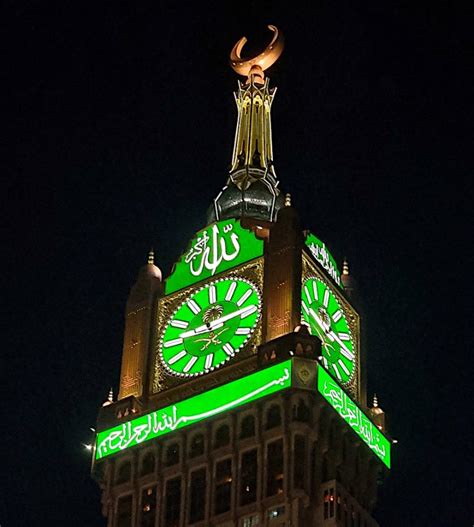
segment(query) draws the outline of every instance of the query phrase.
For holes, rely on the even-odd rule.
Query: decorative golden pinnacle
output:
[[[155,250],[151,249],[148,254],[147,264],[154,264],[154,251]]]
[[[274,34],[272,40],[265,50],[256,56],[249,58],[241,58],[241,51],[248,39],[244,36],[238,41],[233,48],[230,55],[230,63],[232,68],[240,75],[247,76],[247,83],[249,83],[253,75],[255,82],[263,83],[264,75],[264,71],[276,62],[282,53],[284,46],[284,41],[283,36],[278,30],[276,26],[268,25],[268,27]]]

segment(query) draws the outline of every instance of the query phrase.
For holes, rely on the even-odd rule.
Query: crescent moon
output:
[[[230,62],[231,66],[239,75],[248,76],[252,67],[255,66],[259,66],[263,70],[265,70],[275,63],[282,53],[284,46],[284,42],[283,35],[279,32],[277,27],[269,24],[268,27],[274,34],[272,40],[265,50],[255,57],[249,58],[241,58],[241,51],[248,39],[244,36],[238,41],[233,48],[230,55]]]

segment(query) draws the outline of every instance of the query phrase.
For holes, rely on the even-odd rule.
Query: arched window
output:
[[[155,466],[155,457],[153,453],[154,452],[147,452],[144,456],[142,460],[140,474],[141,476],[149,474],[154,472]]]
[[[176,464],[179,463],[180,459],[180,450],[179,445],[178,443],[175,443],[171,444],[166,448],[165,463],[166,466],[171,466]]]
[[[221,425],[217,430],[215,434],[215,440],[214,444],[215,448],[218,448],[229,444],[230,440],[230,433],[229,426],[227,425]]]
[[[126,461],[121,464],[120,464],[116,474],[116,478],[115,482],[118,484],[126,482],[130,480],[131,476],[131,465],[130,461]]]
[[[244,439],[246,438],[253,437],[255,434],[255,419],[253,415],[248,415],[243,418],[241,422],[240,435],[240,439]]]
[[[293,420],[303,422],[309,422],[310,418],[310,410],[303,399],[299,398],[298,403],[293,406]]]
[[[198,433],[193,436],[191,440],[189,452],[189,457],[192,458],[199,456],[203,454],[204,454],[204,435],[200,433]]]
[[[273,405],[268,409],[266,417],[266,430],[277,427],[281,424],[281,416],[280,407],[277,405]]]

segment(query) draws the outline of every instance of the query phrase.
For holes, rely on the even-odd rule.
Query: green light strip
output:
[[[97,433],[95,457],[97,461],[108,456],[144,442],[167,434],[245,404],[282,390],[291,387],[291,378],[292,362],[289,360],[211,390],[127,422],[113,428]]]
[[[318,365],[318,391],[343,419],[382,461],[389,469],[391,465],[391,443],[363,412],[359,408],[355,402],[350,398],[338,384],[326,371],[321,365]]]
[[[291,387],[292,360],[288,360],[224,385],[114,427],[98,433],[95,452],[96,461],[106,457],[134,446],[159,437],[269,395]],[[329,374],[322,366],[318,364],[317,373],[317,390],[333,408],[389,469],[391,465],[391,443]]]

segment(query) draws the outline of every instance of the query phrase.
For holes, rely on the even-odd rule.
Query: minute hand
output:
[[[327,336],[332,342],[334,339],[330,331],[329,332],[330,329],[321,319],[312,308],[309,308],[310,313]]]
[[[354,360],[354,355],[345,345],[336,334],[332,329],[329,333],[334,339],[341,347],[341,354],[343,355],[350,360]]]
[[[195,328],[195,329],[184,332],[180,334],[180,338],[186,338],[197,334],[201,334],[212,330],[223,325],[223,323],[231,319],[241,315],[245,313],[246,315],[251,314],[257,310],[257,306],[253,305],[253,306],[243,308],[223,316],[217,319],[210,322],[209,325],[204,324]]]

